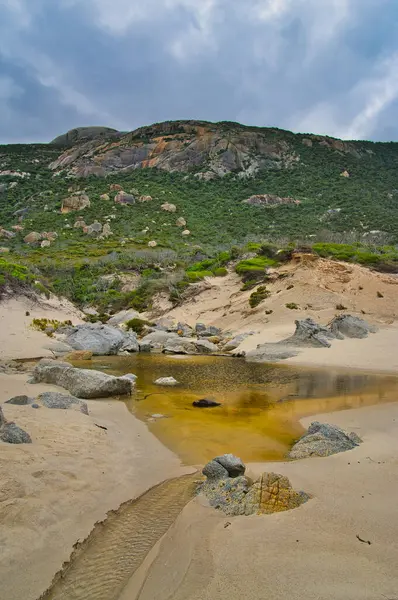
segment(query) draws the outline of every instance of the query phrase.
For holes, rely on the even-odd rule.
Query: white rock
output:
[[[178,382],[175,378],[171,377],[163,377],[158,379],[154,382],[156,385],[165,386],[174,386],[178,384]]]

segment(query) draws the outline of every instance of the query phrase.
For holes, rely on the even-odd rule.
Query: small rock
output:
[[[74,405],[79,408],[80,412],[84,414],[88,415],[88,408],[87,403],[75,397],[60,393],[56,392],[45,392],[41,394],[40,393],[39,398],[42,404],[48,408],[53,409],[69,409]]]
[[[206,464],[202,471],[203,475],[204,475],[209,479],[213,480],[224,479],[228,478],[228,471],[219,463],[213,460]]]
[[[237,477],[245,474],[245,466],[239,457],[237,457],[232,454],[226,454],[212,459],[220,464],[228,471],[229,477]]]
[[[19,406],[23,406],[31,404],[34,402],[34,399],[29,397],[26,395],[19,395],[21,396],[17,396],[13,397],[5,402],[6,404],[10,404]]]
[[[0,439],[4,442],[12,444],[32,443],[32,440],[29,434],[12,422],[7,422],[1,427],[0,432]]]
[[[178,381],[173,377],[161,377],[163,378],[159,378],[154,382],[156,385],[165,386],[174,386],[178,384]]]
[[[177,209],[176,205],[167,202],[161,205],[161,209],[167,212],[175,213]]]
[[[30,406],[35,409],[37,409],[41,407],[36,403],[35,403]]]

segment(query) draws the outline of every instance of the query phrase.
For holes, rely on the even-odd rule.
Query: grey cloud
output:
[[[83,125],[100,124],[128,130],[155,121],[190,118],[240,121],[245,123],[339,135],[385,139],[398,138],[398,128],[392,115],[396,112],[398,89],[395,66],[398,54],[396,11],[394,0],[207,0],[101,0],[12,0],[0,0],[3,18],[0,27],[0,142],[45,141],[70,128]]]

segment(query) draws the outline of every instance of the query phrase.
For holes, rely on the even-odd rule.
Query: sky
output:
[[[325,134],[346,139],[398,140],[398,0],[0,0],[0,143],[45,142],[74,127],[102,125],[125,131],[156,122],[181,119],[236,121],[251,125],[279,127],[297,132]]]

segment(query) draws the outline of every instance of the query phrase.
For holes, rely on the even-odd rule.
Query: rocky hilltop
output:
[[[98,126],[94,126],[90,127],[83,127],[71,129],[66,133],[56,137],[50,144],[62,147],[62,146],[66,146],[70,147],[76,144],[96,140],[102,140],[111,136],[116,137],[114,136],[120,133],[116,130],[111,128]]]
[[[71,131],[53,141],[71,146],[49,166],[53,171],[79,177],[94,175],[103,176],[111,173],[131,171],[142,168],[156,168],[171,172],[192,172],[200,179],[209,180],[232,172],[244,176],[252,176],[263,170],[274,170],[291,169],[304,160],[305,152],[313,148],[325,148],[333,152],[359,159],[373,153],[368,142],[347,142],[323,136],[295,134],[273,128],[250,127],[228,122],[213,123],[201,121],[170,121],[142,127],[126,134],[118,134],[114,130],[95,128],[86,128]]]

